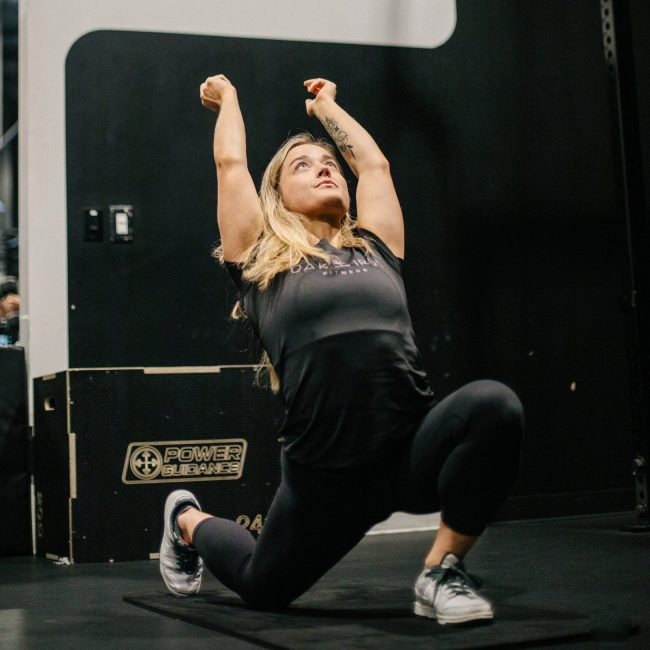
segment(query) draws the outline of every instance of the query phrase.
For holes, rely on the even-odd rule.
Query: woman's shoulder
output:
[[[371,245],[389,265],[401,274],[403,260],[395,255],[380,237],[374,233],[364,228],[356,228],[352,231],[356,236],[368,241]]]

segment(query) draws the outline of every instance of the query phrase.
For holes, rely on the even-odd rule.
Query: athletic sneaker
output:
[[[479,588],[478,580],[467,573],[463,564],[457,556],[451,553],[447,553],[439,566],[424,570],[417,580],[415,586],[415,593],[414,614],[436,619],[439,624],[455,624],[478,620],[487,620],[493,618],[493,612],[492,605],[475,591]]]
[[[178,597],[191,596],[200,590],[203,562],[194,547],[183,541],[176,520],[177,516],[181,510],[188,506],[194,507],[200,510],[200,505],[192,493],[186,490],[175,490],[167,498],[164,511],[163,535],[160,550],[160,571],[164,582],[169,592]]]

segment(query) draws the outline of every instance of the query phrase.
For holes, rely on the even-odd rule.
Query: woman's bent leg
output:
[[[440,509],[443,521],[453,530],[467,536],[477,536],[483,531],[511,490],[519,470],[524,419],[522,406],[515,393],[504,385],[494,381],[482,380],[470,383],[450,395],[433,408],[423,421],[415,436],[411,452],[411,477],[415,501],[428,501],[429,509]]]
[[[504,385],[491,381],[479,381],[465,386],[446,398],[428,414],[417,431],[411,451],[408,477],[411,489],[411,497],[422,511],[440,509],[442,521],[433,545],[425,561],[425,568],[416,581],[414,612],[418,615],[434,618],[441,624],[458,624],[471,621],[492,619],[494,614],[491,603],[479,594],[474,580],[466,573],[462,560],[492,518],[512,487],[518,471],[523,427],[523,410],[517,396]]]
[[[296,485],[295,480],[287,479],[286,474],[271,507],[257,542],[249,532],[234,522],[215,517],[203,521],[195,528],[193,543],[206,565],[219,581],[237,593],[251,606],[263,609],[275,609],[284,607],[308,589],[361,540],[366,530],[383,516],[373,514],[370,508],[360,508],[354,497],[337,486],[324,483],[315,491],[312,479],[309,485]]]

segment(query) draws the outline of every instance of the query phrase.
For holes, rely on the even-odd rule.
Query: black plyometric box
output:
[[[238,521],[255,533],[260,531],[280,478],[278,432],[284,411],[277,397],[255,384],[256,366],[222,366],[179,368],[74,369],[34,379],[36,536],[37,554],[57,561],[67,557],[70,562],[120,561],[155,558],[160,544],[164,500],[171,490],[184,488],[194,492],[205,511]]]

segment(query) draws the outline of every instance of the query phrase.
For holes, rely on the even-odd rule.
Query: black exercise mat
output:
[[[159,589],[154,593],[124,597],[127,602],[269,648],[355,648],[442,648],[527,647],[564,642],[568,648],[580,640],[623,642],[642,632],[640,621],[648,620],[646,579],[650,565],[647,537],[620,532],[629,514],[505,523],[488,527],[468,559],[468,569],[484,580],[484,593],[496,606],[495,622],[471,627],[443,626],[411,614],[412,585],[432,538],[431,532],[368,536],[307,593],[284,612],[263,613],[250,610],[212,577],[206,574],[205,592],[194,598],[177,599]]]
[[[124,596],[127,602],[158,613],[247,640],[267,648],[311,649],[316,648],[420,648],[429,646],[442,649],[501,647],[553,640],[574,640],[590,636],[591,626],[587,617],[565,611],[559,606],[555,609],[503,604],[497,607],[495,622],[470,626],[441,626],[430,620],[414,616],[410,609],[411,589],[377,586],[350,580],[343,586],[327,586],[306,594],[296,604],[281,612],[261,612],[247,609],[238,598],[223,590],[209,591],[190,598],[178,599],[166,593]]]

